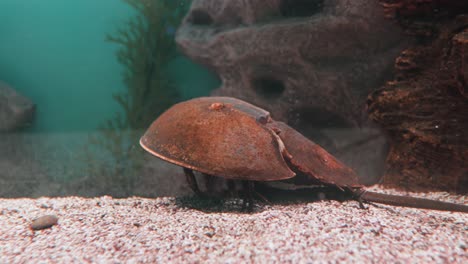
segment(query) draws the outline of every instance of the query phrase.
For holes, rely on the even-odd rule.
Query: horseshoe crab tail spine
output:
[[[357,198],[365,202],[372,202],[390,205],[397,206],[417,208],[435,210],[444,211],[461,212],[468,213],[468,206],[466,205],[452,203],[420,198],[402,196],[392,195],[373,192],[365,191],[360,194],[359,193]]]

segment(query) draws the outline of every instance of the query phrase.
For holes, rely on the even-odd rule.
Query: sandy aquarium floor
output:
[[[228,200],[221,203],[204,201],[191,197],[176,198],[172,197],[150,199],[135,197],[120,199],[104,196],[96,198],[69,197],[63,198],[13,199],[0,199],[0,263],[213,263],[236,263],[243,262],[266,263],[342,262],[355,263],[468,263],[468,214],[403,208],[380,205],[361,210],[356,202],[321,201],[309,203],[278,204],[274,205],[257,204],[253,213],[245,213],[240,210],[241,202],[237,200]],[[32,231],[29,225],[34,218],[54,213],[59,219],[58,224],[48,229]],[[442,200],[468,204],[468,197],[449,195],[445,193],[411,194]]]

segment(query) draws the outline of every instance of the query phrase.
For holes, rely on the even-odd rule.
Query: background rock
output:
[[[35,109],[35,104],[29,99],[21,95],[12,88],[7,84],[1,81],[0,82],[0,132],[11,131],[27,125],[31,123],[34,117]]]
[[[468,102],[466,94],[468,87],[467,81],[468,71],[467,63],[468,41],[468,1],[426,1],[419,6],[413,3],[418,2],[407,0],[400,3],[394,11],[400,14],[395,21],[399,22],[408,34],[414,35],[419,41],[400,55],[395,62],[396,78],[371,94],[368,101],[370,117],[384,127],[392,141],[391,149],[387,161],[388,170],[383,180],[384,185],[414,190],[447,190],[468,193]],[[413,12],[403,12],[409,9]]]

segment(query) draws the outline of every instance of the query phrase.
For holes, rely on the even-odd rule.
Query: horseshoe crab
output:
[[[393,205],[442,210],[468,212],[468,206],[410,197],[396,196],[366,191],[355,172],[335,158],[325,150],[286,124],[272,119],[268,111],[238,99],[227,97],[200,97],[174,105],[155,120],[140,140],[140,145],[148,152],[161,159],[183,167],[188,183],[194,192],[202,196],[192,170],[206,174],[244,182],[248,189],[247,199],[250,207],[252,206],[252,197],[253,183],[257,181],[276,181],[290,179],[301,173],[307,176],[308,181],[325,185],[334,186],[344,191],[352,193],[354,198],[362,205],[361,201],[384,203]]]

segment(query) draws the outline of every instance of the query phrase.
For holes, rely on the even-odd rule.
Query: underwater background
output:
[[[93,176],[107,174],[99,188],[101,193],[112,193],[109,182],[115,182],[119,186],[119,179],[124,179],[126,186],[139,173],[128,159],[142,159],[137,155],[130,154],[130,158],[123,153],[126,147],[139,148],[138,139],[151,120],[156,118],[159,113],[176,102],[194,97],[206,95],[220,83],[216,75],[186,58],[178,52],[173,40],[177,25],[190,5],[190,1],[104,0],[100,1],[88,0],[77,1],[67,0],[28,1],[24,0],[2,0],[0,4],[0,30],[2,37],[0,48],[0,82],[32,101],[35,106],[34,118],[19,129],[0,133],[0,167],[2,171],[0,196],[29,196],[69,194],[64,185],[70,181],[92,176],[89,181],[99,185]],[[157,92],[148,96],[135,95],[135,91],[143,86],[138,80],[152,73],[153,85],[151,89]],[[119,54],[126,54],[136,63],[145,64],[152,60],[157,67],[150,73],[140,74],[138,66],[126,64]],[[133,30],[144,32],[125,45],[121,42]],[[129,111],[144,116],[144,120],[129,115]],[[140,47],[134,47],[140,42],[144,42]],[[126,194],[132,192],[126,187]],[[124,167],[124,172],[116,172]]]
[[[0,5],[0,30],[2,37],[0,48],[0,78],[37,104],[37,117],[30,131],[39,132],[46,132],[94,130],[105,120],[113,117],[114,113],[120,109],[112,94],[126,89],[121,76],[123,65],[119,64],[115,54],[119,47],[114,43],[106,41],[106,35],[113,33],[137,12],[123,0],[104,0],[100,1],[88,0],[77,1],[67,0],[28,1],[24,0],[1,0]],[[177,87],[181,100],[206,94],[219,83],[215,76],[183,57],[178,55],[168,66],[177,83]]]

